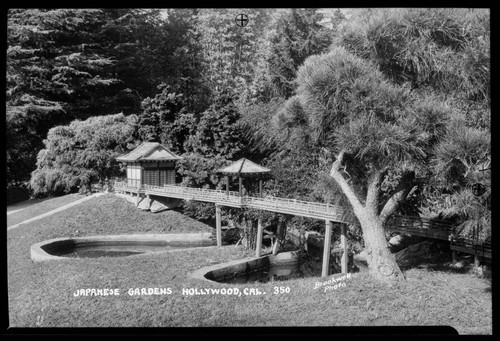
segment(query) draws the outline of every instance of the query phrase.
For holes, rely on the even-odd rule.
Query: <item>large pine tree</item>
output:
[[[330,174],[347,199],[362,229],[369,268],[376,277],[385,281],[392,281],[404,278],[393,256],[388,249],[383,226],[410,193],[416,189],[418,177],[427,162],[435,144],[442,131],[435,129],[434,122],[445,120],[448,113],[445,107],[437,102],[415,98],[407,88],[395,85],[386,79],[376,66],[353,55],[343,48],[335,48],[329,53],[309,57],[299,69],[296,81],[298,85],[295,96],[289,99],[274,121],[283,143],[291,148],[329,151],[332,162]]]

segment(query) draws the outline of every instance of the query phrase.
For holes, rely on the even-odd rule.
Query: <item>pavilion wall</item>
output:
[[[161,186],[165,184],[175,184],[176,173],[175,172],[175,161],[144,161],[140,162],[132,162],[127,164],[127,181],[129,185],[135,187],[146,184],[150,185]]]

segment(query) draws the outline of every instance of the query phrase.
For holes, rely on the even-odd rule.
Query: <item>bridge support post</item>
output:
[[[263,229],[262,222],[262,218],[258,218],[258,225],[256,243],[256,257],[260,257],[261,255],[262,241]]]
[[[221,230],[222,232],[221,223],[221,206],[217,204],[215,205],[216,209],[216,230],[217,246],[222,246],[222,239]]]
[[[136,205],[137,208],[139,204],[140,193],[139,195],[139,190],[137,190]]]
[[[331,249],[331,239],[332,225],[331,221],[327,220],[326,221],[326,225],[324,243],[323,261],[322,268],[322,277],[326,277],[328,276],[329,264]]]
[[[341,224],[341,245],[340,245],[343,251],[342,253],[341,260],[341,272],[343,273],[347,273],[348,271],[348,249],[346,231],[346,224]]]

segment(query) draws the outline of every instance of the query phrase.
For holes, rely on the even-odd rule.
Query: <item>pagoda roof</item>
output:
[[[138,147],[126,154],[117,157],[117,161],[124,162],[152,161],[165,161],[178,160],[183,158],[175,154],[159,143],[157,142],[142,142]]]
[[[228,166],[220,169],[219,168],[218,172],[225,173],[236,174],[240,175],[241,174],[246,174],[250,175],[255,174],[255,175],[272,172],[267,168],[261,166],[245,158],[242,158],[234,162]]]

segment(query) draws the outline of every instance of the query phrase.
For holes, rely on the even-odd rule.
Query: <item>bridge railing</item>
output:
[[[394,215],[387,220],[387,225],[395,226],[403,228],[413,229],[417,228],[424,229],[436,229],[448,232],[452,229],[452,224],[446,221],[437,219],[431,219],[423,217],[412,216]]]
[[[133,191],[135,192],[139,190],[139,191],[143,189],[141,185],[132,185],[125,181],[115,181],[114,184],[114,189],[117,190]]]
[[[243,204],[255,208],[267,209],[268,210],[294,214],[300,213],[300,215],[313,215],[325,217],[329,217],[337,221],[343,221],[353,223],[350,221],[346,221],[344,209],[340,206],[320,203],[310,202],[293,199],[280,198],[276,197],[269,197],[262,197],[264,198],[254,197],[243,197]]]
[[[263,198],[247,196],[240,197],[238,192],[230,191],[187,187],[176,185],[168,185],[158,186],[152,185],[130,186],[126,181],[115,181],[115,189],[121,190],[159,193],[182,199],[211,202],[223,205],[236,206],[247,206],[253,208],[267,210],[282,213],[329,219],[340,222],[344,222],[352,224],[360,224],[345,215],[345,211],[341,206],[268,196]],[[452,228],[452,224],[442,220],[408,216],[394,215],[387,221],[386,226],[390,228],[394,228],[403,230],[426,229],[440,230],[444,233],[448,233]]]
[[[143,185],[145,190],[151,192],[157,192],[174,196],[178,198],[212,202],[221,204],[226,203],[230,204],[241,205],[241,197],[239,197],[238,192],[229,191],[229,193],[223,190],[219,190],[196,188],[173,185],[156,186],[152,185]]]

